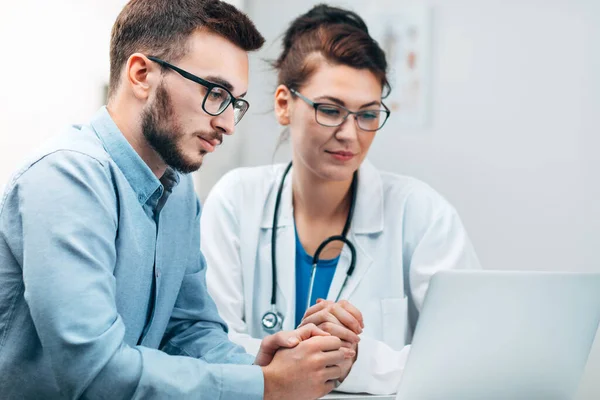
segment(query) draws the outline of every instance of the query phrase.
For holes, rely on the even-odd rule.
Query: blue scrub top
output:
[[[295,236],[296,240],[296,298],[295,317],[296,327],[300,324],[306,310],[306,306],[312,270],[312,256],[306,253],[300,241],[296,230]],[[333,259],[319,260],[317,265],[314,286],[310,304],[313,306],[318,298],[327,298],[330,286],[339,260],[339,256]]]

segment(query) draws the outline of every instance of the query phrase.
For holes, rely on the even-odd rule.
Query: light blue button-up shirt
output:
[[[122,135],[106,109],[102,107],[89,126],[75,126],[56,138],[14,175],[7,187],[0,203],[0,399],[52,399],[56,398],[125,399],[135,398],[254,399],[263,396],[263,375],[260,367],[250,365],[254,359],[227,339],[227,329],[206,289],[205,276],[206,263],[200,251],[200,205],[194,192],[191,178],[168,169],[159,181]]]

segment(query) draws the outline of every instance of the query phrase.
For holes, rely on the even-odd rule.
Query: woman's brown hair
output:
[[[368,69],[381,81],[383,97],[387,96],[391,89],[387,76],[387,62],[384,52],[379,45],[370,35],[366,24],[359,15],[351,11],[326,5],[321,3],[294,20],[285,33],[283,41],[283,51],[273,65],[278,72],[278,83],[293,89],[299,90],[311,76],[323,59],[332,64],[344,65],[359,69]]]

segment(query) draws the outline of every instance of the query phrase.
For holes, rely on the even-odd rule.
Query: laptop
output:
[[[588,273],[495,271],[444,271],[435,275],[432,279],[416,329],[411,350],[398,391],[396,400],[469,400],[473,399],[550,400],[572,399],[575,395],[600,321],[600,274]]]
[[[325,399],[448,400],[490,399],[533,400],[571,399],[575,396],[600,320],[600,274],[588,273],[492,271],[445,271],[437,274],[432,279],[415,333],[410,353],[397,396],[374,396],[366,394],[345,394],[332,392]]]

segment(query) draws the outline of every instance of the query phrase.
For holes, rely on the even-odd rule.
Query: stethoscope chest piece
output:
[[[268,333],[272,334],[278,332],[282,329],[283,317],[276,309],[277,308],[273,305],[270,311],[267,311],[263,316],[261,322],[264,330]]]

